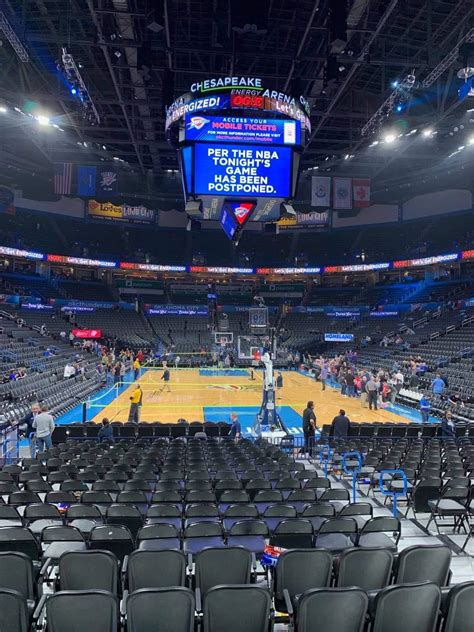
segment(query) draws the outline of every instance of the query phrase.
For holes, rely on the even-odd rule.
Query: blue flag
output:
[[[97,168],[94,166],[78,166],[77,171],[77,193],[79,196],[92,197],[96,195],[96,190]]]

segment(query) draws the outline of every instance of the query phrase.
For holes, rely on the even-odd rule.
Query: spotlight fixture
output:
[[[425,137],[431,137],[433,134],[433,130],[431,128],[427,128],[423,130],[422,135]]]
[[[7,109],[5,106],[0,106],[0,113],[7,113],[8,110]]]
[[[393,143],[396,139],[396,135],[392,133],[387,133],[384,137],[384,141],[389,144]]]
[[[71,95],[76,96],[77,94],[77,88],[73,87],[70,90]]]
[[[472,137],[469,137],[468,142],[469,145],[474,145],[474,136],[470,136]]]
[[[42,126],[48,126],[50,123],[50,118],[44,115],[38,115],[36,118],[37,122]]]

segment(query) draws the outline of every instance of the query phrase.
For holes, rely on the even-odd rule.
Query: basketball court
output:
[[[191,421],[228,421],[232,411],[239,415],[244,433],[250,431],[262,401],[262,370],[253,370],[255,380],[251,380],[251,369],[171,369],[170,392],[163,388],[162,369],[146,369],[136,383],[130,382],[124,390],[110,401],[110,395],[102,395],[91,400],[88,405],[88,419],[99,423],[104,416],[113,421],[127,422],[130,404],[129,399],[137,382],[143,390],[143,401],[140,421],[176,423],[181,418]],[[352,422],[379,422],[401,423],[414,420],[410,416],[410,411],[402,409],[372,411],[362,406],[360,399],[343,397],[337,389],[328,386],[323,393],[320,383],[299,372],[285,371],[283,375],[284,387],[277,392],[277,411],[291,434],[296,435],[301,434],[301,416],[308,400],[314,400],[318,427],[330,423],[341,407],[345,409]]]

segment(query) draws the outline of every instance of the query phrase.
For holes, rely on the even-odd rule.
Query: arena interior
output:
[[[0,632],[474,632],[474,268],[474,3],[463,0],[0,0]]]

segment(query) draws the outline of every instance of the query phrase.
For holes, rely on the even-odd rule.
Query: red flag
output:
[[[354,207],[359,208],[364,208],[370,206],[370,201],[371,179],[353,179],[353,203]]]

